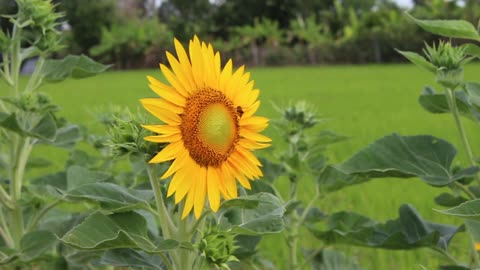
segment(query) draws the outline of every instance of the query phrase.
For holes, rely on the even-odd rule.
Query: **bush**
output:
[[[88,52],[90,48],[98,44],[101,38],[103,28],[108,28],[113,24],[116,19],[116,1],[112,0],[61,0],[60,8],[64,10],[66,15],[66,19],[72,28],[73,41],[75,42],[75,46],[83,53]]]
[[[132,68],[145,67],[145,64],[157,66],[160,57],[164,55],[163,51],[167,48],[173,39],[173,34],[169,31],[165,25],[160,23],[154,19],[143,20],[133,19],[125,23],[121,23],[112,25],[111,29],[103,28],[101,38],[100,44],[90,49],[90,54],[98,58],[104,62],[114,63],[117,68]]]

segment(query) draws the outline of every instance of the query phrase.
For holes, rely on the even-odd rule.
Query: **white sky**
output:
[[[404,7],[409,7],[413,6],[413,1],[411,0],[395,0],[399,6]]]

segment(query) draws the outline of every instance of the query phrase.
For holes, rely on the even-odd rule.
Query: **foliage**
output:
[[[129,68],[142,66],[149,56],[150,53],[155,53],[164,49],[170,44],[173,39],[173,34],[167,30],[166,26],[153,19],[146,20],[131,20],[125,23],[112,24],[111,28],[103,28],[102,31],[100,43],[90,49],[90,54],[103,59],[103,61],[112,62],[119,68]]]
[[[65,11],[67,21],[72,29],[73,40],[78,47],[81,53],[87,53],[91,47],[95,46],[100,42],[102,34],[102,29],[111,27],[116,20],[116,1],[110,0],[87,1],[77,0],[61,0],[59,7]]]
[[[369,245],[385,248],[393,248],[388,244],[389,240],[375,235],[399,231],[403,233],[408,232],[408,228],[415,227],[416,238],[408,237],[404,247],[408,249],[417,247],[419,242],[425,244],[424,237],[434,240],[429,247],[441,253],[455,265],[441,267],[441,269],[462,268],[466,267],[479,268],[478,240],[479,223],[475,221],[478,214],[475,209],[478,202],[478,189],[480,184],[478,160],[473,153],[468,136],[462,122],[461,116],[474,120],[478,125],[478,83],[465,82],[463,75],[465,64],[473,58],[466,54],[476,54],[472,43],[460,47],[452,45],[451,41],[441,41],[436,45],[430,46],[426,43],[425,58],[413,52],[399,52],[416,65],[434,74],[436,82],[443,88],[444,93],[437,93],[430,87],[425,88],[419,100],[421,105],[428,111],[434,113],[447,113],[452,115],[460,139],[468,160],[468,165],[452,168],[451,164],[457,151],[453,145],[444,140],[429,135],[409,136],[402,136],[395,134],[382,138],[361,150],[343,163],[336,166],[338,170],[350,176],[350,180],[356,177],[378,178],[386,177],[405,178],[416,176],[432,186],[448,186],[452,193],[443,193],[434,199],[436,203],[450,208],[438,212],[463,218],[465,223],[458,228],[447,225],[429,224],[422,221],[414,211],[407,214],[408,207],[400,207],[400,221],[392,221],[378,227],[367,218],[359,216],[350,222],[339,224],[334,219],[329,227],[332,231],[322,232],[316,231],[318,236],[331,239],[346,237],[348,244]],[[425,30],[440,36],[478,41],[480,37],[477,30],[471,23],[461,20],[419,20],[408,15],[408,17]],[[448,251],[448,243],[455,234],[463,229],[464,226],[471,239],[470,250],[470,261],[463,263],[458,261]],[[439,232],[432,238],[429,231],[435,227]],[[401,221],[407,216],[414,219]],[[397,241],[403,237],[396,236]],[[401,229],[402,224],[407,227]]]
[[[54,11],[54,5],[49,1],[27,0],[17,0],[18,11],[14,15],[5,15],[13,25],[12,31],[1,31],[2,43],[0,47],[3,57],[1,68],[2,78],[8,86],[8,92],[0,101],[0,121],[1,147],[6,150],[0,156],[0,172],[2,180],[0,184],[0,215],[1,257],[0,264],[6,264],[12,268],[29,267],[48,262],[50,258],[58,259],[60,255],[55,249],[60,246],[55,233],[61,223],[55,222],[51,227],[43,228],[45,214],[61,202],[57,189],[41,185],[37,186],[26,175],[36,162],[39,167],[51,165],[48,161],[31,159],[30,154],[33,149],[43,144],[55,147],[70,149],[81,139],[81,133],[78,126],[69,123],[57,115],[59,108],[44,94],[38,92],[38,88],[47,82],[55,81],[59,82],[68,78],[83,78],[93,76],[109,68],[97,63],[85,56],[69,56],[62,60],[50,60],[49,56],[61,48],[60,34],[57,28],[62,15]],[[33,73],[26,84],[21,85],[19,76],[22,63],[30,57],[37,57],[38,60]],[[71,180],[72,174],[68,172],[47,176],[42,179],[53,184],[64,179]],[[68,214],[64,214],[63,218],[70,219]]]

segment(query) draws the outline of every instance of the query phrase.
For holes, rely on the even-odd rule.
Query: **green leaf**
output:
[[[7,113],[0,112],[0,126],[4,128],[8,129],[21,135],[25,136],[25,132],[22,128],[15,113],[9,114],[5,114]]]
[[[477,30],[470,22],[462,20],[420,20],[413,17],[407,13],[407,16],[411,19],[418,25],[425,30],[434,34],[447,37],[468,39],[475,40],[480,40]]]
[[[140,249],[147,252],[160,252],[172,250],[178,247],[178,242],[174,240],[159,240],[154,242],[148,238],[147,231],[147,225],[145,219],[140,215],[134,212],[127,212],[117,213],[110,215],[105,215],[99,212],[95,212],[89,216],[81,223],[65,234],[60,240],[64,243],[78,249],[87,250],[104,250],[120,248],[131,248]]]
[[[420,96],[418,101],[423,108],[429,112],[436,114],[445,113],[450,113],[450,109],[446,98],[445,93],[437,93],[431,86],[425,87]],[[480,120],[480,112],[474,107],[470,105],[469,101],[469,97],[462,91],[455,91],[457,109],[461,115],[471,120]]]
[[[147,190],[140,191],[138,190],[129,190],[121,186],[111,183],[106,183],[98,182],[100,183],[85,184],[72,189],[65,193],[65,199],[71,201],[88,200],[100,203],[101,208],[113,212],[127,211],[139,208],[147,210],[151,208],[149,202],[154,198],[153,191]]]
[[[23,236],[20,244],[21,248],[20,260],[27,262],[33,260],[41,255],[45,252],[51,250],[56,243],[57,239],[52,232],[46,231],[32,231]]]
[[[315,270],[362,270],[353,259],[346,256],[341,252],[329,249],[323,249],[320,253],[313,258],[312,263],[312,269]]]
[[[336,191],[349,186],[359,184],[365,182],[370,178],[359,175],[352,175],[344,173],[335,168],[336,167],[328,166],[321,173],[318,178],[319,189],[324,192],[331,192]]]
[[[0,126],[10,130],[19,134],[23,136],[29,136],[41,139],[50,141],[54,139],[56,134],[57,127],[55,121],[53,117],[50,113],[46,113],[39,121],[36,125],[31,128],[25,127],[21,122],[15,112],[9,115],[0,112]]]
[[[465,84],[465,89],[468,94],[468,99],[472,104],[476,106],[476,108],[480,108],[480,83],[472,82]]]
[[[439,205],[447,207],[451,207],[456,206],[468,200],[461,196],[455,196],[449,193],[442,193],[434,198],[435,202]]]
[[[422,56],[414,52],[409,52],[397,50],[396,51],[401,54],[405,57],[410,61],[416,65],[426,70],[435,74],[436,74],[437,70],[437,69],[433,64],[429,62]]]
[[[449,265],[447,266],[439,266],[439,270],[471,270],[471,268],[470,267],[455,265]]]
[[[52,162],[49,160],[44,158],[38,157],[30,157],[27,162],[27,168],[43,168],[52,165]]]
[[[450,168],[453,160],[457,152],[454,146],[444,140],[429,135],[407,136],[402,136],[395,134],[386,136],[369,145],[355,154],[347,161],[337,166],[337,169],[345,173],[372,178],[381,178],[388,177],[407,178],[417,176],[432,186],[444,186],[455,181],[475,174],[479,169],[475,167],[469,168],[459,172],[453,173]]]
[[[72,149],[75,145],[75,144],[83,139],[82,134],[80,128],[76,125],[68,125],[70,126],[63,127],[56,130],[55,140],[51,141],[44,141],[41,143],[45,143],[58,147],[68,149]]]
[[[98,63],[84,55],[78,56],[69,55],[62,60],[47,60],[44,65],[41,72],[42,76],[44,76],[45,80],[51,82],[59,82],[64,80],[69,77],[79,79],[88,77],[93,76],[99,73],[106,71],[110,66],[103,65]]]
[[[355,213],[345,211],[336,213],[330,216],[327,221],[327,230],[321,230],[312,226],[308,226],[311,232],[318,238],[323,240],[327,243],[343,243],[351,245],[398,250],[405,249],[405,250],[424,247],[439,248],[446,250],[449,243],[455,234],[464,228],[448,225],[431,223],[422,219],[414,208],[409,205],[402,205],[399,210],[399,217],[394,220],[390,220],[382,224]]]
[[[279,199],[270,193],[260,193],[255,195],[243,196],[223,202],[218,215],[223,218],[221,222],[230,226],[232,230],[240,234],[253,235],[259,235],[280,232],[283,228],[283,217],[285,209]]]
[[[46,113],[32,130],[28,131],[29,135],[34,137],[49,141],[53,141],[55,139],[57,128],[54,117],[50,113]]]
[[[138,269],[156,269],[160,270],[165,269],[163,262],[159,256],[154,255],[143,252],[130,249],[112,249],[114,250],[109,250],[104,253],[100,260],[99,264],[109,265],[117,267],[122,267]]]
[[[464,45],[461,47],[465,47],[465,54],[470,55],[475,57],[480,58],[480,47],[474,44],[469,43],[469,44]]]
[[[459,205],[449,209],[443,210],[435,210],[444,214],[460,217],[468,219],[479,219],[480,215],[480,199],[477,199],[473,200],[467,201]]]
[[[105,181],[110,178],[110,175],[106,173],[97,171],[92,171],[86,168],[76,165],[68,167],[66,176],[67,184],[67,189],[69,190],[73,189],[82,185],[99,182]]]
[[[10,262],[14,259],[16,258],[17,253],[15,250],[7,248],[8,247],[0,247],[0,265],[9,263]]]
[[[263,167],[262,166],[262,171],[264,176],[261,178],[271,183],[274,181],[279,177],[285,173],[285,171],[284,167],[280,164],[272,162],[269,160],[264,158],[260,158],[260,161]]]

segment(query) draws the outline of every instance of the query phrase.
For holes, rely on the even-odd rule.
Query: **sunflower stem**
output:
[[[158,221],[162,231],[163,237],[172,239],[172,235],[176,234],[178,230],[174,224],[165,205],[162,192],[160,186],[158,182],[159,180],[156,174],[155,165],[151,164],[147,164],[147,171],[152,189],[154,193],[155,197],[156,204],[157,210]]]
[[[462,123],[460,117],[456,102],[455,90],[450,88],[445,88],[448,104],[455,122],[458,131],[460,136],[466,153],[470,163],[473,167],[477,166],[469,141]],[[478,175],[479,174],[475,174],[475,179],[480,186],[480,179]]]

